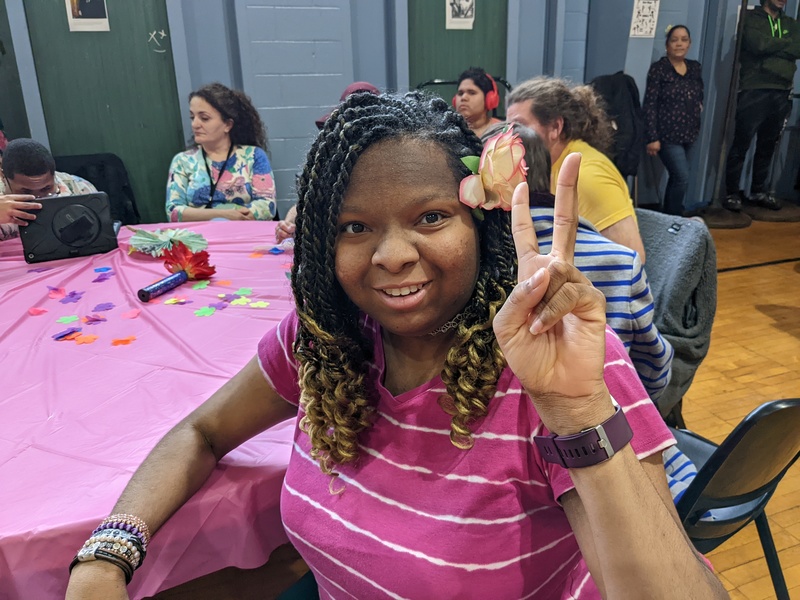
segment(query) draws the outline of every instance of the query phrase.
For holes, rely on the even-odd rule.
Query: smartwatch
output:
[[[543,436],[535,436],[534,441],[543,459],[547,462],[560,465],[567,469],[592,466],[609,459],[631,441],[633,434],[629,424],[621,407],[617,405],[614,415],[599,425],[571,435],[561,436],[554,434]]]

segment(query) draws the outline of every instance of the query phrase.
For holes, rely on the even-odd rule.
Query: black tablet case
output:
[[[35,212],[37,218],[24,227],[20,227],[20,235],[24,251],[24,258],[27,263],[36,263],[67,258],[92,255],[107,252],[118,247],[111,216],[109,199],[104,192],[81,195],[48,197],[39,200],[43,208]]]

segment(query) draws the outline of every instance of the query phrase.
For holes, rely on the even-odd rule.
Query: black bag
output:
[[[615,132],[611,159],[624,177],[636,175],[645,144],[646,126],[644,115],[641,106],[639,91],[634,78],[620,71],[614,74],[596,77],[589,83],[603,100],[607,114],[612,119]]]

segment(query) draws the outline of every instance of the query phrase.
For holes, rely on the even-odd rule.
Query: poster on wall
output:
[[[445,0],[446,8],[446,29],[467,30],[472,30],[474,21],[475,11],[475,0]]]
[[[70,32],[105,31],[110,31],[106,0],[65,0],[69,27]]]
[[[635,0],[630,32],[630,37],[635,38],[654,38],[656,31],[660,0]]]

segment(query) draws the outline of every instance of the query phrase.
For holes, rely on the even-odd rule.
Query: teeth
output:
[[[397,289],[390,289],[384,290],[386,294],[395,297],[405,296],[418,291],[423,288],[420,286],[411,286]]]

